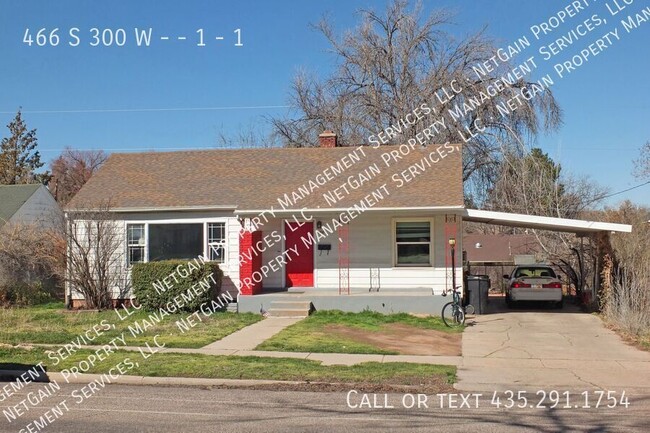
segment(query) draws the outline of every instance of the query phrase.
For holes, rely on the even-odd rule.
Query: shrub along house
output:
[[[320,135],[321,146],[315,148],[223,149],[217,150],[113,154],[70,203],[70,209],[91,203],[110,202],[110,211],[122,232],[121,262],[127,268],[134,263],[170,259],[191,259],[200,254],[219,263],[223,273],[222,289],[238,293],[239,311],[260,311],[275,307],[293,310],[291,302],[312,304],[318,309],[401,311],[438,313],[444,300],[439,294],[462,281],[460,222],[466,213],[463,195],[461,146],[456,145],[357,147],[338,147],[335,133],[327,132]]]

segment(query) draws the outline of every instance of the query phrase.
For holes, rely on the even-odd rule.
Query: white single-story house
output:
[[[238,293],[239,311],[261,311],[289,296],[308,301],[318,308],[337,308],[345,310],[414,311],[439,312],[442,292],[462,283],[462,246],[461,223],[467,216],[463,197],[461,145],[455,144],[422,146],[416,145],[339,147],[335,134],[327,131],[320,136],[322,146],[315,148],[221,149],[192,151],[113,154],[70,203],[68,211],[91,203],[110,202],[110,209],[123,233],[123,262],[126,267],[133,263],[175,258],[190,259],[200,254],[219,263],[224,273],[223,289]],[[70,292],[74,303],[80,300]]]

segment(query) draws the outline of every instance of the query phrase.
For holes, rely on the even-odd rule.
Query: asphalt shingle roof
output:
[[[14,215],[36,191],[42,185],[38,184],[30,184],[26,185],[0,185],[0,226],[4,225],[7,221],[11,219]]]
[[[278,199],[297,191],[300,197],[287,208],[345,208],[355,204],[386,182],[389,193],[377,207],[463,206],[461,145],[433,145],[425,148],[417,147],[407,152],[408,147],[386,146],[375,150],[371,147],[308,148],[219,149],[211,150],[112,154],[102,167],[71,201],[69,208],[84,207],[108,201],[113,208],[150,208],[216,206],[234,205],[240,210],[280,209]],[[346,183],[348,192],[339,189],[340,197],[335,204],[328,204],[322,195]],[[359,158],[337,176],[331,176],[338,161],[350,162],[352,152]],[[326,175],[330,176],[323,185],[319,185],[307,196],[298,189],[323,180]],[[353,181],[361,180],[359,172],[367,175],[362,187],[354,189],[346,181],[350,175]],[[398,152],[402,157],[398,159],[393,158],[387,163],[390,151]],[[367,171],[370,166],[380,169],[380,174]],[[404,172],[414,180],[407,182],[400,172]],[[397,179],[402,179],[403,184],[400,188]]]

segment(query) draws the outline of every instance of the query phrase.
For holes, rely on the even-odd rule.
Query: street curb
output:
[[[277,380],[198,378],[168,377],[154,377],[122,375],[115,379],[98,374],[78,374],[66,380],[61,373],[54,372],[48,374],[49,379],[58,383],[77,384],[87,384],[102,379],[106,385],[165,386],[212,387],[239,388],[248,388],[257,389],[262,386],[274,385],[287,387],[294,386],[338,386],[353,389],[359,388],[359,384],[355,383],[338,382],[286,381]],[[389,392],[419,392],[420,386],[416,385],[386,385],[393,390]],[[366,387],[385,386],[381,384],[362,384],[361,389]],[[456,387],[456,383],[451,386]]]
[[[50,380],[54,380],[59,383],[80,384],[85,384],[90,383],[96,380],[102,380],[108,384],[123,385],[171,385],[194,386],[223,386],[252,387],[262,385],[271,385],[276,384],[295,385],[310,384],[315,382],[295,381],[291,381],[243,379],[194,378],[174,377],[160,377],[121,375],[115,379],[107,375],[95,374],[78,374],[71,377],[65,378],[62,373],[53,372],[47,374]]]

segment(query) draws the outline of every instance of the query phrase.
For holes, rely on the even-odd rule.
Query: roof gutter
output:
[[[280,215],[304,213],[316,214],[319,213],[335,213],[346,212],[355,208],[353,207],[348,207],[346,208],[314,208],[292,209],[272,209],[274,208],[263,210],[258,209],[244,210],[236,210],[233,212],[237,215],[259,215],[264,213],[276,215],[276,214]],[[459,206],[440,206],[418,207],[373,207],[365,209],[366,213],[368,211],[462,211],[465,207],[461,205]]]
[[[67,208],[65,212],[94,212],[105,211],[119,213],[133,213],[154,212],[177,211],[175,212],[184,211],[200,211],[223,210],[234,210],[238,207],[235,205],[214,205],[212,206],[174,206],[152,207],[116,207],[103,209],[99,208],[89,208],[83,209]]]

